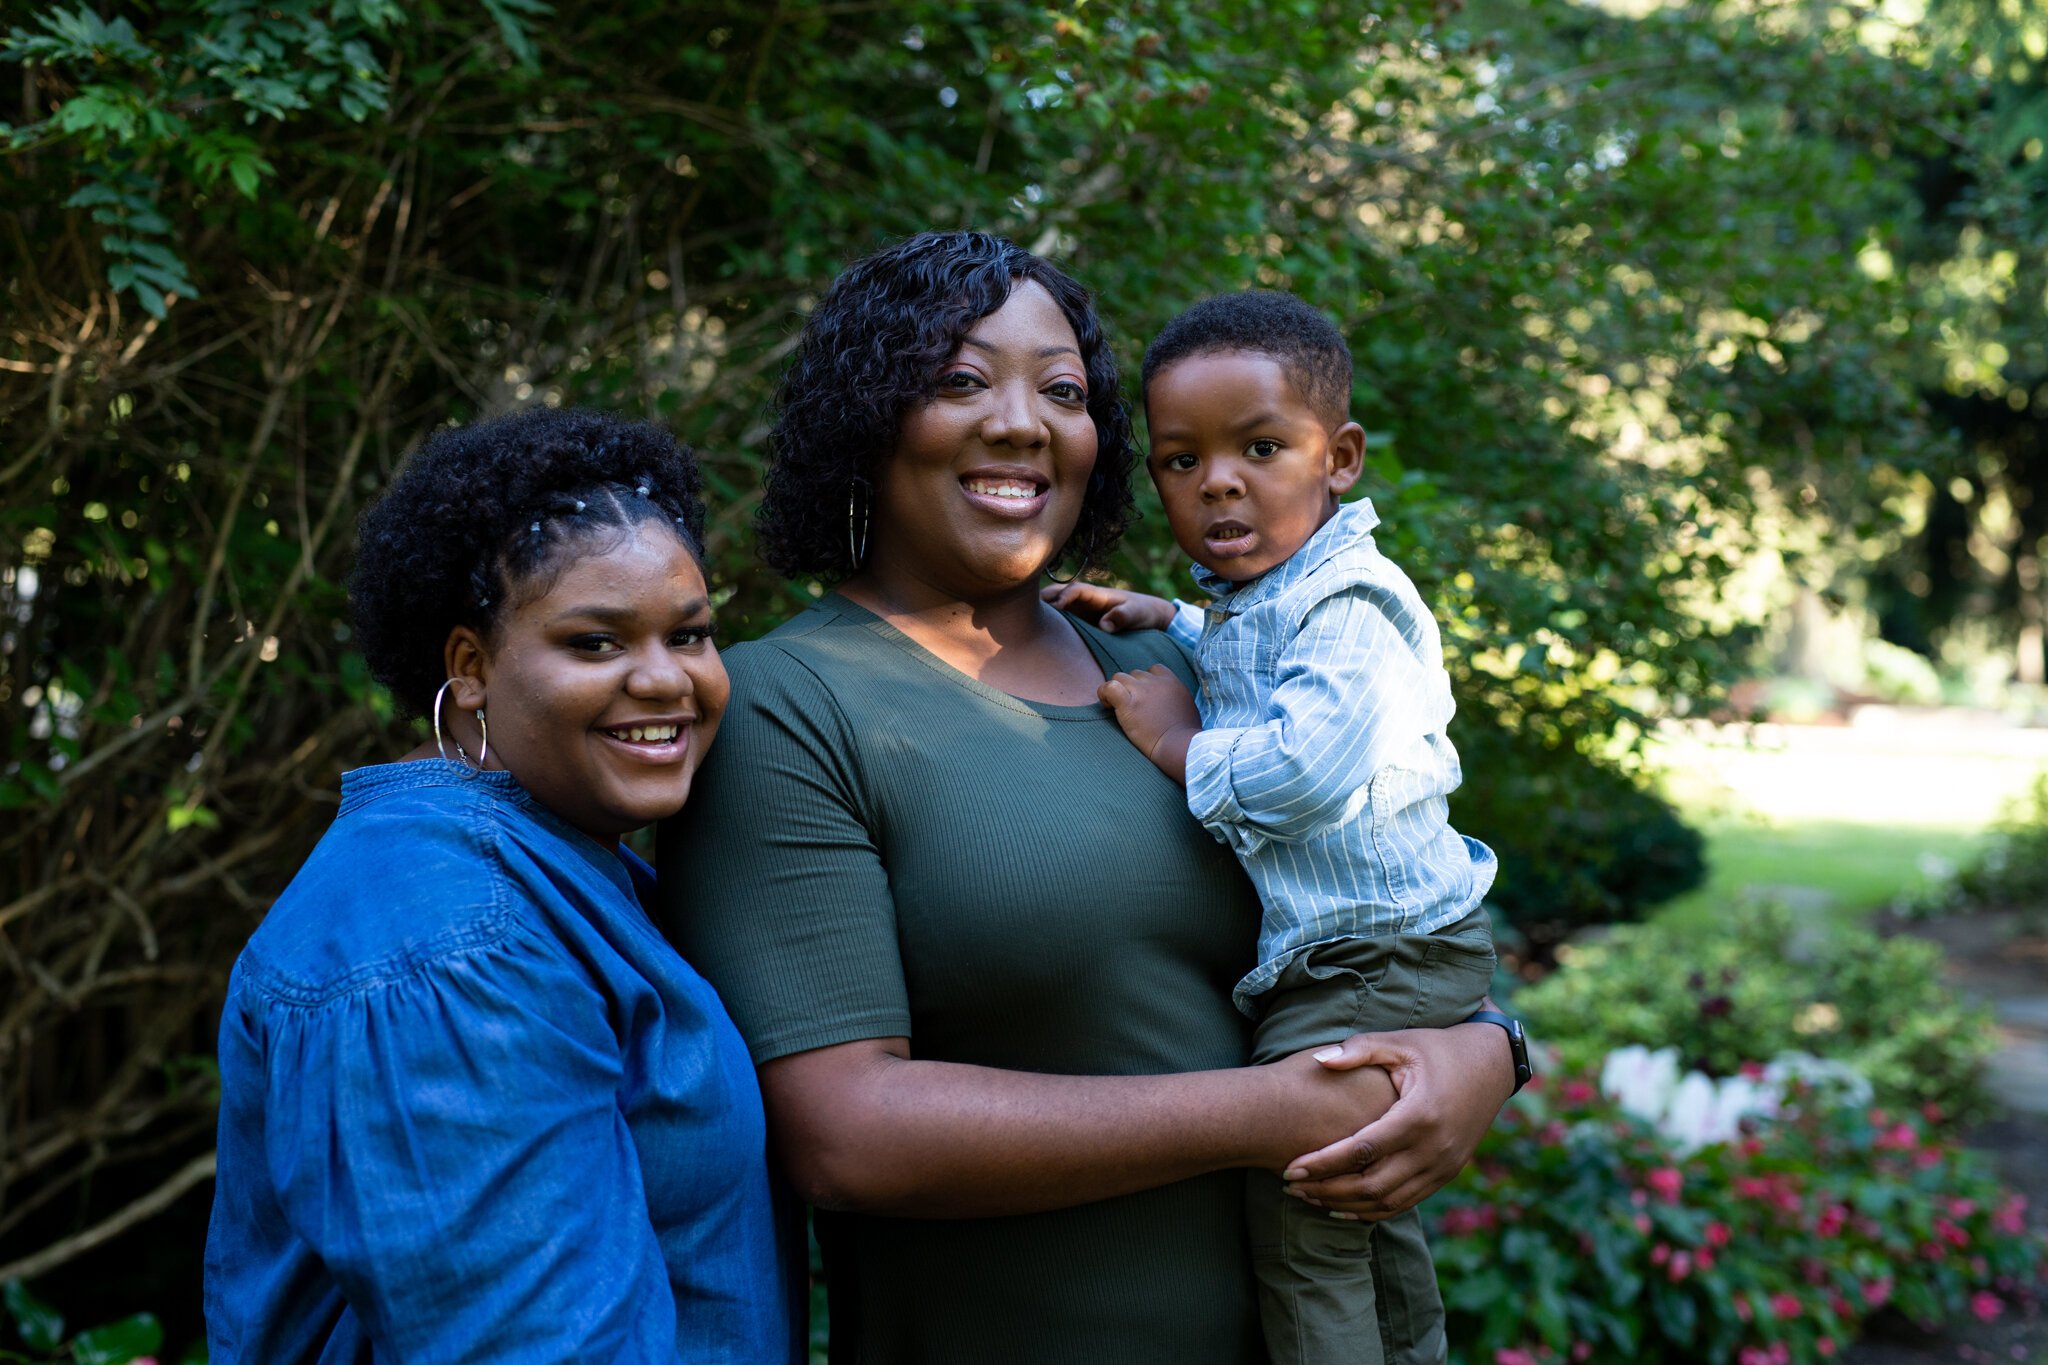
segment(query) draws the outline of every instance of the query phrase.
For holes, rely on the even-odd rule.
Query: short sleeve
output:
[[[280,1000],[244,989],[230,1006],[241,1014],[224,1029],[262,1035],[260,1048],[223,1048],[224,1091],[261,1091],[262,1159],[286,1222],[330,1271],[381,1357],[428,1363],[501,1359],[511,1346],[534,1359],[670,1359],[675,1351],[676,1304],[651,1221],[635,1144],[617,1099],[625,1067],[603,994],[584,971],[536,933],[514,923],[494,941],[469,945],[319,1002]],[[261,1056],[261,1076],[228,1075],[234,1058]]]
[[[800,661],[770,642],[736,649],[729,658],[734,697],[683,811],[663,823],[657,841],[662,926],[693,966],[714,985],[757,1062],[859,1039],[910,1036],[911,1019],[890,885],[860,781],[853,735],[827,685]]]

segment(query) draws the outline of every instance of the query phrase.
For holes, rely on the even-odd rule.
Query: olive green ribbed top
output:
[[[1189,817],[1182,792],[1125,739],[1105,707],[1036,703],[997,692],[951,667],[872,614],[834,594],[763,639],[728,652],[734,698],[685,812],[662,831],[661,881],[668,932],[720,993],[759,1062],[848,1040],[909,1035],[913,1056],[1053,1074],[1145,1074],[1243,1065],[1248,1028],[1229,1000],[1232,985],[1252,964],[1259,904],[1233,857]],[[819,1214],[831,1304],[834,1365],[1245,1365],[1262,1360],[1242,1222],[1242,1175],[1226,1172],[1069,1210],[997,1219],[927,1220]],[[1075,623],[1105,672],[1166,663],[1191,683],[1187,658],[1163,634],[1108,635]]]

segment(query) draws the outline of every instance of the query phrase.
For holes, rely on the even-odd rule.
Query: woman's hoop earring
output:
[[[849,485],[848,519],[847,523],[849,556],[852,569],[858,571],[861,567],[866,555],[871,518],[871,507],[858,495],[864,481],[856,476]],[[856,501],[862,502],[858,517],[856,517]],[[859,525],[858,537],[855,531],[856,519]]]
[[[1066,579],[1061,579],[1054,574],[1049,566],[1045,571],[1045,576],[1051,583],[1062,586],[1072,583],[1080,576],[1081,568],[1077,567]],[[1059,561],[1055,560],[1054,565]]]

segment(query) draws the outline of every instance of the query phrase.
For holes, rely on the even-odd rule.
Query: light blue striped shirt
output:
[[[1410,579],[1378,550],[1370,533],[1379,520],[1369,500],[1346,504],[1288,560],[1241,586],[1196,566],[1194,579],[1213,599],[1206,611],[1181,602],[1169,633],[1194,650],[1201,681],[1197,700],[1204,727],[1186,753],[1187,799],[1194,816],[1236,852],[1262,897],[1259,966],[1236,985],[1234,999],[1247,1014],[1292,958],[1322,941],[1441,930],[1479,908],[1498,866],[1493,851],[1449,827],[1446,797],[1461,784],[1461,765],[1445,731],[1454,711],[1437,625]]]

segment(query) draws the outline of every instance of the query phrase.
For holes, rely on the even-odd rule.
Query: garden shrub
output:
[[[1941,950],[1925,941],[1846,929],[1817,943],[1809,954],[1792,954],[1793,922],[1781,909],[1761,907],[1737,911],[1709,928],[1661,924],[1618,927],[1604,942],[1572,948],[1560,969],[1515,997],[1533,1036],[1556,1046],[1569,1066],[1590,1068],[1611,1050],[1632,1044],[1678,1048],[1682,1066],[1719,1078],[1736,1074],[1744,1063],[1797,1050],[1850,1064],[1870,1081],[1878,1104],[1915,1109],[1935,1104],[1946,1120],[1968,1120],[1987,1112],[1981,1066],[1995,1045],[1988,1011],[1963,1004],[1941,981]]]
[[[11,1342],[25,1348],[29,1355],[0,1344],[0,1363],[65,1361],[73,1365],[127,1365],[131,1362],[154,1362],[164,1337],[161,1325],[152,1314],[138,1314],[66,1337],[64,1317],[19,1281],[10,1280],[0,1287],[0,1300],[12,1333],[0,1332],[0,1342]],[[196,1345],[179,1360],[203,1365],[206,1356],[203,1347]]]
[[[2025,1200],[2000,1189],[1978,1156],[1937,1137],[1921,1116],[1870,1107],[1810,1103],[1780,1119],[1747,1125],[1747,1136],[1681,1158],[1672,1142],[1603,1098],[1590,1078],[1567,1073],[1526,1090],[1490,1133],[1468,1173],[1424,1209],[1448,1313],[1452,1361],[1484,1365],[1682,1360],[1741,1365],[1783,1365],[1833,1356],[1871,1315],[1888,1307],[1926,1327],[1970,1313],[1987,1320],[2038,1302],[2044,1246],[2025,1226]]]
[[[2027,793],[2006,805],[1981,856],[1957,876],[1948,907],[2020,906],[2037,932],[2048,932],[2048,774],[2041,775]]]
[[[1542,959],[1574,930],[1593,925],[1637,920],[1653,907],[1702,883],[1705,873],[1702,838],[1661,797],[1627,773],[1588,757],[1567,744],[1552,744],[1464,707],[1453,730],[1467,778],[1452,802],[1452,821],[1461,831],[1487,843],[1498,854],[1503,871],[1488,900],[1527,941],[1532,954]]]

